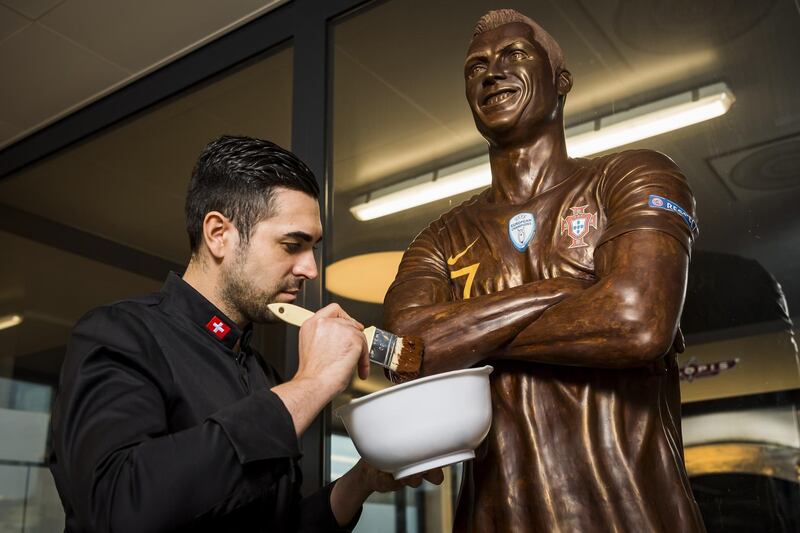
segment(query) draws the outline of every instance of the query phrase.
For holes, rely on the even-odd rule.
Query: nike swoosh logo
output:
[[[477,242],[478,238],[476,238],[469,246],[457,255],[453,257],[452,255],[447,261],[447,264],[451,266],[455,264],[462,256],[466,254],[473,245]]]

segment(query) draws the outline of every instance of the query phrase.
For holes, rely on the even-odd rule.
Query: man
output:
[[[682,454],[678,376],[675,353],[682,350],[682,338],[677,328],[684,296],[690,248],[694,237],[694,201],[684,176],[669,158],[651,151],[631,151],[590,159],[571,159],[566,154],[563,124],[564,102],[573,82],[556,41],[534,22],[513,10],[490,11],[477,24],[464,67],[466,95],[478,128],[489,143],[492,187],[434,221],[409,246],[385,301],[386,327],[399,334],[421,336],[426,347],[421,374],[433,374],[489,362],[496,367],[492,376],[493,425],[475,460],[467,465],[455,523],[455,531],[496,532],[556,531],[695,532],[704,529],[687,481]]]
[[[311,172],[296,156],[266,141],[241,137],[221,137],[206,146],[193,172],[186,200],[186,218],[192,256],[183,278],[171,273],[160,292],[93,310],[76,324],[66,354],[52,425],[53,447],[51,467],[65,511],[67,532],[104,531],[351,531],[363,502],[372,491],[394,490],[403,484],[361,462],[338,481],[301,500],[298,439],[321,409],[347,386],[356,366],[363,379],[370,369],[362,326],[334,304],[322,309],[300,329],[298,372],[285,384],[248,344],[253,323],[271,320],[268,302],[293,302],[304,281],[318,276],[313,247],[322,238],[318,204],[319,189]],[[427,474],[427,478],[441,483],[441,470]],[[418,476],[404,482],[416,486],[422,481]]]

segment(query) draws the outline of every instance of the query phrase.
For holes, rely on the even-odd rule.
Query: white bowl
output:
[[[337,410],[359,454],[369,463],[380,470],[391,473],[398,479],[434,468],[474,458],[474,451],[488,434],[492,417],[489,375],[493,369],[490,365],[479,368],[460,370],[434,375],[391,387],[354,400]]]

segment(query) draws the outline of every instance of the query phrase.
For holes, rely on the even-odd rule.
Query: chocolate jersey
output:
[[[674,346],[668,355],[645,367],[612,369],[565,366],[493,358],[494,371],[491,377],[493,420],[491,430],[472,463],[466,465],[454,530],[479,532],[574,531],[668,532],[704,530],[685,472],[682,453],[678,372]],[[696,231],[693,197],[684,176],[671,160],[655,151],[629,151],[594,159],[578,159],[579,169],[556,185],[517,205],[493,202],[490,188],[445,214],[418,235],[405,254],[386,299],[387,313],[411,305],[442,303],[438,301],[403,301],[404,293],[420,298],[420,290],[402,291],[404,283],[449,285],[452,300],[472,298],[555,276],[595,280],[594,251],[604,243],[630,231],[660,231],[675,237],[689,254]]]

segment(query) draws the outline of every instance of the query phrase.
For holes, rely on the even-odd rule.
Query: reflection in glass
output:
[[[0,314],[17,314],[24,318],[18,325],[0,331],[0,466],[0,531],[55,531],[63,528],[64,516],[52,477],[46,465],[46,455],[51,408],[69,330],[76,320],[91,307],[127,296],[157,290],[159,282],[128,273],[82,257],[51,248],[4,232],[0,232],[0,246],[10,254],[0,267]]]
[[[397,531],[418,532],[447,530],[452,522],[452,518],[455,493],[453,488],[458,486],[460,475],[460,466],[445,467],[445,479],[441,486],[435,486],[425,481],[419,488],[407,488],[396,493],[376,494],[369,498],[364,506],[362,517],[354,531],[364,533]],[[331,480],[337,479],[353,466],[361,458],[352,442],[346,435],[335,433],[331,435]]]
[[[291,112],[292,48],[288,47],[251,60],[99,134],[67,149],[0,182],[0,195],[6,204],[112,240],[178,263],[188,260],[188,248],[183,219],[183,203],[190,173],[199,153],[210,140],[226,133],[264,138],[290,149],[291,140]]]

